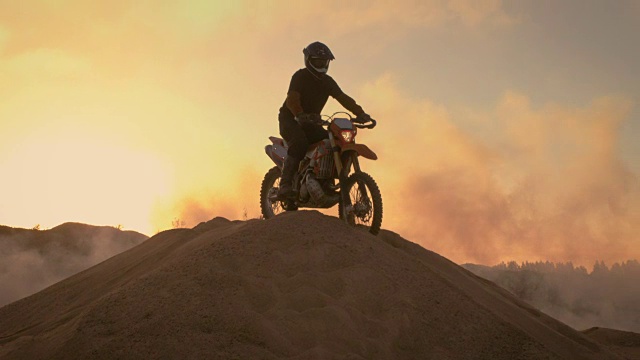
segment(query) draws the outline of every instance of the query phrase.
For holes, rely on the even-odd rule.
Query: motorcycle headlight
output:
[[[353,141],[354,136],[354,132],[351,130],[342,130],[341,134],[343,139],[347,142],[349,142]]]

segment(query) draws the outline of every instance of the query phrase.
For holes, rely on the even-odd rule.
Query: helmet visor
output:
[[[317,69],[323,69],[328,68],[329,62],[331,60],[327,59],[315,58],[310,58],[309,61],[312,66]]]

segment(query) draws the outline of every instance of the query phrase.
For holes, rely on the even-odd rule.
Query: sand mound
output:
[[[640,359],[640,334],[631,332],[617,330],[598,327],[595,327],[590,329],[583,331],[584,334],[600,343],[608,346],[615,352],[621,355],[626,359]]]
[[[347,226],[337,219],[314,212],[285,213],[268,221],[233,222],[219,218],[191,229],[179,229],[163,232],[127,251],[27,298],[0,308],[0,359],[150,359],[154,358],[181,359],[614,359],[620,358],[589,338],[528,306],[495,285],[474,275],[444,258],[385,230],[377,237]]]

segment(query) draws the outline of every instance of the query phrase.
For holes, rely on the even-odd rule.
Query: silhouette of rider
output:
[[[333,97],[346,109],[350,111],[362,120],[367,121],[370,117],[355,100],[343,92],[334,79],[327,74],[330,61],[335,59],[334,55],[326,45],[320,42],[313,42],[303,49],[305,67],[295,72],[290,83],[286,99],[279,112],[279,127],[281,136],[288,142],[288,152],[283,166],[278,195],[278,199],[285,200],[293,197],[292,181],[300,162],[304,157],[310,144],[320,141],[328,137],[326,130],[317,122],[320,118],[320,114],[327,101],[329,96]]]

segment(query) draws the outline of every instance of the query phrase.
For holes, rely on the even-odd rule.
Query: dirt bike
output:
[[[360,170],[359,156],[376,161],[377,155],[364,144],[355,144],[357,129],[372,129],[377,125],[374,119],[361,120],[343,112],[338,112],[330,116],[324,115],[318,118],[319,124],[326,128],[329,137],[310,146],[293,179],[294,198],[283,201],[278,198],[279,183],[288,147],[283,138],[269,137],[272,143],[265,147],[266,154],[276,165],[267,172],[262,182],[260,196],[261,210],[264,218],[269,219],[284,211],[294,211],[300,208],[330,208],[338,204],[340,218],[352,225],[366,228],[372,234],[378,234],[381,226],[383,213],[381,193],[374,179],[368,174]],[[335,116],[344,113],[348,118]]]

